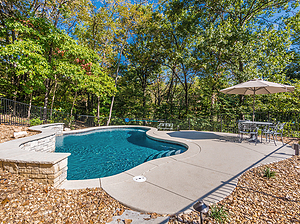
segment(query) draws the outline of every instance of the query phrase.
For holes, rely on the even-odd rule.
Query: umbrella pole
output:
[[[253,121],[254,123],[255,113],[255,105],[254,107],[255,103],[255,91],[254,89],[253,102]]]

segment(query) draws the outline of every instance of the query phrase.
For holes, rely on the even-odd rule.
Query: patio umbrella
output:
[[[258,94],[268,94],[284,92],[291,92],[293,91],[295,87],[293,86],[276,83],[271,82],[262,80],[260,79],[254,79],[249,81],[235,85],[236,86],[229,87],[225,89],[220,90],[220,92],[227,94],[251,95],[253,95],[253,122],[254,120],[254,115],[255,109],[254,105],[255,101],[255,95]]]

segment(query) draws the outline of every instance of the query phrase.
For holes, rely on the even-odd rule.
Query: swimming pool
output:
[[[88,132],[78,134],[66,135],[56,137],[56,148],[55,152],[70,152],[71,154],[68,159],[68,175],[67,179],[72,180],[100,178],[110,176],[123,172],[150,160],[156,159],[181,153],[187,150],[185,146],[152,140],[146,136],[147,129],[131,128],[108,128],[106,129],[100,129]]]

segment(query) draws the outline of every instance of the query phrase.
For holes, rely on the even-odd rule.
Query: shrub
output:
[[[34,118],[30,120],[30,126],[34,126],[42,124],[43,120],[42,122],[39,118]]]
[[[266,167],[263,172],[263,177],[267,177],[268,179],[272,178],[276,176],[276,172],[275,171],[271,171],[269,167]]]
[[[225,223],[229,221],[229,215],[227,211],[223,206],[213,205],[212,207],[211,205],[210,212],[210,217],[212,217],[215,221],[216,219],[217,223]]]

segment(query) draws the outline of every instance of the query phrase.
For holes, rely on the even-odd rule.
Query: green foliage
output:
[[[109,114],[113,95],[114,103],[113,116],[174,119],[183,128],[196,128],[209,130],[217,127],[221,129],[220,114],[233,120],[252,111],[252,96],[225,95],[219,92],[220,89],[255,78],[261,78],[270,81],[294,85],[297,89],[292,93],[284,93],[268,95],[257,95],[256,100],[256,111],[282,112],[300,111],[299,86],[300,13],[298,9],[295,13],[284,13],[298,8],[298,1],[243,1],[223,0],[218,2],[203,0],[198,1],[174,0],[163,2],[158,7],[148,4],[120,0],[114,1],[107,1],[97,9],[90,1],[83,0],[62,2],[53,0],[28,2],[29,1],[6,1],[1,4],[0,25],[0,95],[9,98],[41,106],[59,109],[70,114],[76,113],[95,115],[101,118],[100,124],[105,123],[105,119]],[[222,128],[233,130],[233,124],[222,122]],[[276,17],[276,23],[272,22],[276,13],[282,13],[283,17]],[[292,131],[291,124],[286,126]]]
[[[40,125],[44,122],[43,121],[39,119],[41,118],[32,118],[34,119],[30,119],[30,126],[33,126]]]
[[[216,205],[214,205],[210,207],[210,211],[209,213],[210,217],[212,217],[215,221],[216,219],[217,223],[224,223],[229,222],[229,215],[227,210],[222,206]]]
[[[269,179],[271,178],[275,178],[276,174],[276,172],[275,171],[271,171],[269,167],[266,167],[263,172],[263,177],[265,177]]]

